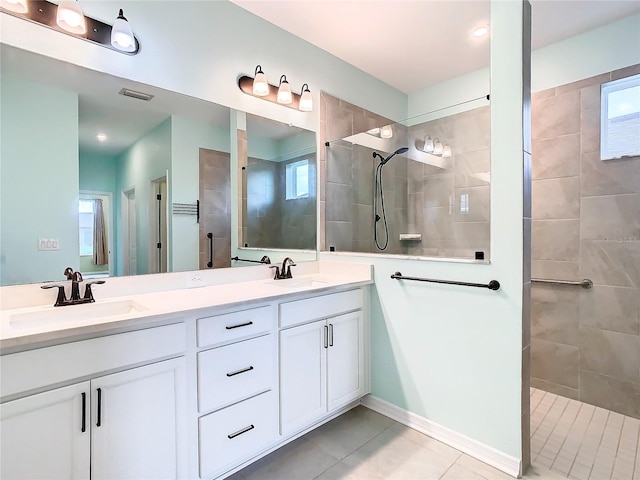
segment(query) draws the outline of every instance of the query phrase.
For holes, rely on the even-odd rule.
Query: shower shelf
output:
[[[421,234],[405,233],[403,234],[399,234],[399,241],[420,241],[423,239],[422,238]]]

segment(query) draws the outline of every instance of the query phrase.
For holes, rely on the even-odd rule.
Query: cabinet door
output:
[[[184,359],[180,358],[157,363],[98,378],[91,381],[92,395],[92,446],[91,451],[92,465],[91,480],[106,479],[155,479],[174,479],[182,476],[182,419],[184,407],[181,402],[184,397]]]
[[[329,327],[328,372],[328,409],[331,411],[364,395],[365,391],[363,324],[363,315],[361,311],[351,313],[334,317],[327,320]]]
[[[90,454],[89,381],[4,403],[0,407],[0,478],[5,479],[90,479]]]
[[[326,323],[324,320],[280,331],[280,378],[281,434],[295,433],[326,413],[326,350],[325,345],[326,337],[325,332]]]

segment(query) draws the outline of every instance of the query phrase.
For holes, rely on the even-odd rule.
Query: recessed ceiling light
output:
[[[105,142],[107,138],[106,134],[102,133],[98,133],[96,136],[97,140],[101,142]]]
[[[473,30],[472,35],[477,38],[483,37],[489,33],[489,27],[488,25],[484,25],[478,27]]]

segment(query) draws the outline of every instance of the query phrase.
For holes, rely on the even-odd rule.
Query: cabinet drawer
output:
[[[358,289],[348,291],[280,304],[280,327],[284,328],[314,320],[332,316],[359,309],[363,307],[363,294],[362,289]]]
[[[274,327],[275,312],[274,307],[270,306],[262,307],[197,319],[197,337],[198,347],[214,346],[233,342],[241,339],[248,338],[273,331]]]
[[[199,418],[199,463],[200,477],[204,478],[220,473],[257,454],[277,438],[277,427],[278,409],[275,394],[270,391],[206,416]]]
[[[186,330],[183,323],[169,325],[107,336],[27,351],[3,356],[0,363],[1,375],[1,389],[3,397],[96,374],[104,371],[123,368],[132,365],[181,354],[186,350]]]
[[[271,334],[198,353],[198,378],[199,408],[200,412],[217,409],[274,387],[275,351],[275,336]]]

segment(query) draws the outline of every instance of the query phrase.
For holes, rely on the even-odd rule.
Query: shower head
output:
[[[381,161],[379,165],[384,165],[395,156],[395,155],[404,153],[408,151],[408,147],[401,147],[389,155],[385,158],[377,152],[373,152],[373,158],[379,157]]]

